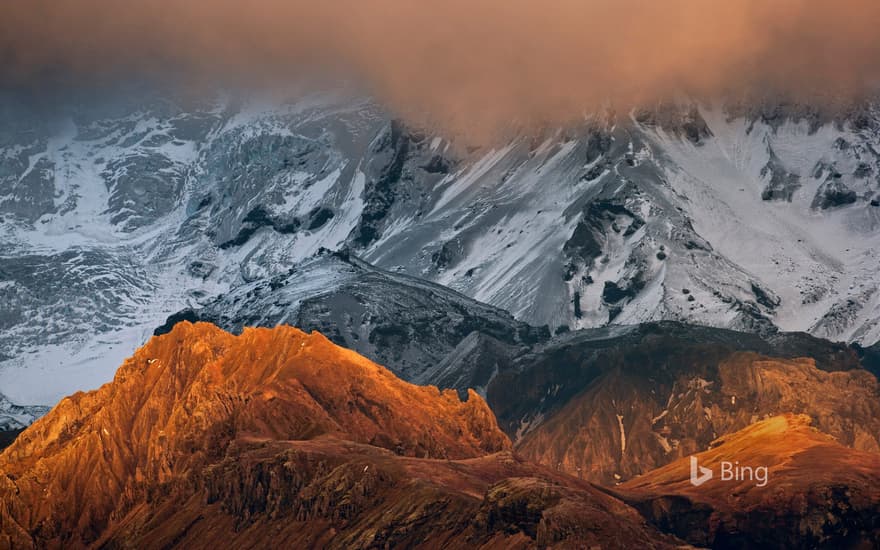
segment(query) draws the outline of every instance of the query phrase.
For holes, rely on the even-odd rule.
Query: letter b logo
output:
[[[690,481],[692,485],[699,486],[713,478],[713,473],[711,469],[705,467],[699,466],[697,457],[691,455],[690,460]]]

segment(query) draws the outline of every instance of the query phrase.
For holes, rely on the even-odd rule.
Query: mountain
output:
[[[682,548],[690,544],[715,548],[872,547],[880,541],[880,456],[876,441],[876,380],[872,390],[853,350],[800,335],[786,335],[766,344],[776,350],[811,342],[817,359],[770,359],[731,349],[761,337],[723,330],[677,326],[644,327],[605,337],[630,341],[609,354],[657,352],[670,345],[679,351],[661,357],[673,371],[698,368],[678,362],[687,356],[719,358],[722,384],[706,379],[678,394],[661,418],[673,434],[725,430],[707,444],[689,442],[698,465],[715,473],[698,487],[689,483],[690,460],[672,458],[622,483],[593,484],[567,467],[530,460],[535,448],[512,446],[484,400],[472,390],[463,402],[454,391],[410,384],[353,351],[338,347],[316,331],[308,334],[292,327],[248,328],[236,336],[207,323],[180,322],[164,334],[154,337],[119,369],[114,380],[95,391],[68,396],[0,454],[0,546],[17,548],[88,547],[186,548],[287,546],[302,548],[449,547],[504,548]],[[655,458],[643,432],[627,433],[625,446],[633,464],[649,465]],[[754,421],[771,399],[777,412],[812,406],[815,418],[786,412]],[[754,468],[732,480],[725,476],[723,462]],[[746,406],[733,412],[723,406],[731,389]],[[537,429],[569,417],[562,412],[537,425]],[[675,334],[695,343],[682,352]],[[591,400],[572,399],[579,408]],[[585,447],[606,445],[598,438]],[[845,366],[846,354],[857,362]]]
[[[5,547],[211,547],[217,544],[256,547],[279,543],[296,547],[359,548],[405,545],[536,548],[550,545],[671,548],[680,542],[647,525],[637,511],[592,485],[519,459],[509,452],[510,444],[483,400],[473,391],[465,403],[453,392],[408,384],[358,354],[334,345],[318,333],[306,334],[294,328],[248,329],[237,337],[206,323],[181,322],[168,333],[152,339],[120,368],[114,380],[94,392],[72,394],[30,427],[0,455],[0,543]]]
[[[6,94],[0,102],[0,166],[0,390],[16,403],[53,404],[73,390],[95,388],[112,378],[114,370],[171,314],[250,280],[287,271],[294,261],[312,255],[321,243],[341,242],[359,217],[360,191],[341,189],[351,183],[359,163],[344,151],[363,151],[383,123],[374,106],[362,101],[343,102],[328,95],[287,105],[242,104],[230,98],[183,105],[153,92],[130,91],[43,108]],[[333,206],[340,214],[320,228],[315,224],[326,215],[316,211],[300,232],[291,232],[298,210],[310,212],[319,205]],[[259,251],[233,244],[250,233],[271,240]]]
[[[240,332],[247,327],[272,327],[285,324],[324,334],[334,342],[384,365],[398,376],[410,382],[457,389],[465,397],[469,387],[483,393],[492,376],[513,355],[550,338],[548,327],[537,328],[516,320],[507,312],[475,301],[449,289],[414,277],[378,269],[346,252],[332,252],[322,248],[316,255],[301,262],[284,274],[242,285],[197,309],[187,309],[173,315],[153,333],[162,335],[181,320],[210,322],[230,332]],[[492,343],[479,361],[468,363],[458,357],[470,352],[474,341]]]
[[[374,268],[347,254],[323,253],[285,277],[247,287],[243,293],[231,294],[202,309],[173,316],[160,332],[183,318],[207,320],[234,332],[249,323],[269,327],[289,321],[311,330],[328,330],[338,344],[350,347],[376,361],[386,360],[392,371],[408,381],[457,389],[465,399],[469,388],[477,388],[498,417],[500,426],[514,441],[516,450],[528,459],[596,482],[612,485],[706,448],[718,435],[740,429],[760,419],[787,412],[811,415],[816,426],[849,447],[880,453],[880,385],[871,369],[872,350],[837,344],[802,333],[755,334],[670,322],[583,330],[535,339],[536,330],[440,287]],[[318,292],[307,282],[322,281]]]
[[[692,544],[717,548],[871,548],[880,544],[880,522],[876,513],[880,506],[880,455],[847,449],[830,437],[812,428],[809,417],[789,414],[770,418],[719,439],[711,449],[696,455],[699,465],[715,472],[715,477],[698,486],[689,483],[690,461],[682,459],[622,485],[613,492],[633,504],[663,530],[677,534]],[[739,470],[738,479],[722,479],[722,461],[735,461],[734,467],[767,468],[767,472],[755,476],[754,471]]]
[[[842,445],[880,454],[880,385],[876,376],[863,367],[855,350],[803,334],[779,333],[767,336],[666,322],[635,327],[613,327],[565,334],[520,355],[488,384],[487,399],[503,430],[514,440],[515,449],[526,458],[610,486],[705,449],[714,439],[768,417],[786,413],[807,414],[816,428],[836,438]]]
[[[876,246],[878,227],[878,113],[871,103],[832,113],[805,105],[661,104],[627,113],[601,114],[578,125],[513,137],[506,143],[474,149],[454,144],[433,130],[407,127],[371,100],[327,93],[284,100],[224,95],[198,101],[145,89],[66,100],[47,109],[5,92],[0,100],[0,389],[13,403],[51,405],[72,390],[95,388],[170,315],[187,308],[197,309],[258,282],[283,276],[323,248],[349,251],[377,268],[434,282],[511,313],[516,320],[555,331],[667,320],[767,333],[777,328],[870,345],[879,339]],[[476,349],[497,349],[483,334]]]

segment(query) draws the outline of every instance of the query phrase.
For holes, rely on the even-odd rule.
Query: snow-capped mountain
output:
[[[168,332],[181,320],[209,322],[233,333],[241,333],[245,327],[274,327],[285,323],[308,332],[316,330],[339,345],[357,352],[381,364],[405,380],[454,388],[466,396],[470,387],[483,394],[490,380],[512,355],[551,338],[547,327],[538,328],[516,320],[507,312],[475,301],[447,288],[413,277],[378,269],[345,252],[331,252],[323,248],[314,256],[298,264],[287,273],[241,285],[196,310],[188,309],[171,316],[165,324],[156,329],[156,335]],[[480,354],[471,365],[465,358],[473,356],[476,347]]]
[[[248,285],[286,275],[323,249],[347,249],[374,266],[440,284],[476,300],[508,311],[520,321],[555,331],[666,319],[749,330],[804,330],[823,337],[871,344],[880,338],[880,259],[877,255],[880,118],[872,107],[827,120],[816,111],[785,106],[753,110],[683,104],[585,120],[583,125],[516,138],[495,148],[466,149],[428,131],[408,128],[370,100],[327,94],[284,102],[223,97],[194,106],[146,94],[98,108],[81,101],[57,108],[51,116],[4,96],[0,115],[0,391],[17,403],[51,404],[72,390],[96,387],[172,313],[234,295],[246,301]],[[326,280],[306,281],[317,297]]]

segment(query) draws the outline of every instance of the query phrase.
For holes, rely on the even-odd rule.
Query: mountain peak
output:
[[[413,385],[399,380],[387,370],[350,351],[337,347],[319,333],[306,334],[290,326],[246,330],[237,337],[209,324],[181,322],[167,334],[153,338],[121,366],[114,381],[93,392],[75,394],[60,403],[0,455],[0,468],[8,477],[0,492],[7,499],[30,503],[28,517],[13,517],[13,523],[31,533],[41,518],[53,518],[54,526],[40,532],[48,540],[64,541],[65,533],[77,532],[88,545],[115,516],[149,492],[174,485],[224,457],[237,442],[309,440],[329,437],[382,448],[402,456],[451,459],[472,458],[511,448],[485,402],[473,392],[463,403],[454,391]]]

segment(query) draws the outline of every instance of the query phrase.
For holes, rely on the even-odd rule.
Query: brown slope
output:
[[[0,457],[0,548],[159,547],[262,547],[276,543],[291,547],[364,547],[377,544],[442,546],[531,547],[555,543],[656,546],[665,548],[669,540],[650,527],[635,511],[591,486],[503,454],[511,446],[483,400],[473,393],[462,403],[453,392],[407,384],[363,357],[334,345],[317,333],[308,335],[289,327],[247,330],[238,338],[207,324],[180,323],[169,334],[154,338],[120,368],[113,382],[94,392],[73,394],[27,430]]]
[[[616,487],[614,493],[635,506],[660,527],[676,534],[695,544],[723,548],[814,548],[880,548],[880,455],[844,447],[829,436],[811,427],[809,416],[787,414],[761,421],[717,440],[711,449],[696,455],[700,465],[714,470],[714,477],[698,487],[690,483],[690,461],[686,457]],[[746,475],[740,481],[719,479],[721,461],[735,462],[743,466],[767,466],[769,470],[766,485]]]
[[[548,547],[671,548],[678,541],[652,528],[634,509],[589,485],[520,460],[507,452],[458,461],[400,457],[376,447],[324,437],[305,442],[256,441],[240,442],[223,460],[204,471],[190,497],[168,498],[132,510],[104,533],[99,545],[156,548],[175,546],[183,548],[264,548],[271,545],[287,548],[544,548]]]
[[[317,333],[308,335],[289,327],[248,330],[237,338],[211,325],[181,323],[168,335],[154,338],[120,368],[113,382],[94,392],[79,393],[63,400],[47,415],[27,430],[0,457],[0,472],[6,473],[7,491],[15,491],[24,509],[4,500],[6,511],[25,531],[36,531],[47,540],[87,542],[96,538],[114,515],[139,501],[148,490],[223,458],[230,441],[245,436],[279,439],[305,439],[332,433],[353,441],[381,446],[402,455],[444,458],[468,458],[510,447],[485,403],[476,394],[462,404],[454,391],[443,392],[402,382],[385,369],[352,352],[337,347]]]
[[[663,372],[641,372],[632,365],[611,369],[569,400],[547,419],[516,442],[516,450],[527,458],[600,483],[612,485],[705,449],[717,437],[743,428],[761,419],[788,412],[803,413],[811,417],[816,428],[835,437],[840,443],[856,449],[880,453],[880,385],[874,375],[862,369],[828,371],[817,368],[814,359],[771,359],[754,353],[737,352],[714,362],[697,359],[692,366],[679,365],[677,374],[664,378]]]

